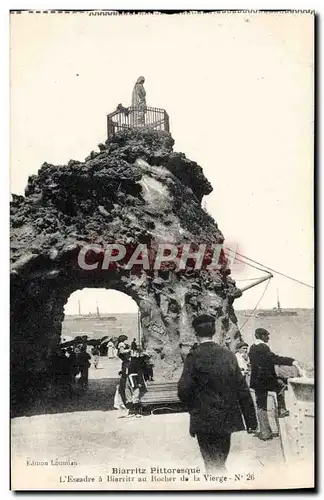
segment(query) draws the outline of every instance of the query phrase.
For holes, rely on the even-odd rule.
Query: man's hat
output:
[[[261,328],[257,328],[255,331],[255,337],[258,338],[262,337],[264,335],[270,335],[269,331],[265,330],[267,329]]]
[[[196,328],[197,327],[202,327],[207,324],[215,324],[215,319],[213,316],[206,314],[202,314],[198,316],[192,321],[192,325],[195,330]]]

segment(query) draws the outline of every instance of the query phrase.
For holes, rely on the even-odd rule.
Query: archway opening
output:
[[[91,339],[99,339],[105,337],[118,337],[125,334],[131,342],[134,337],[140,342],[141,336],[138,306],[132,298],[124,293],[115,290],[100,288],[96,289],[92,288],[84,288],[75,291],[69,297],[64,307],[64,319],[62,323],[61,340],[62,342],[71,340],[77,336],[86,335]]]
[[[21,415],[33,415],[37,414],[100,410],[104,411],[113,410],[114,396],[119,379],[119,373],[121,369],[121,361],[116,350],[119,337],[124,335],[130,345],[134,338],[139,346],[142,342],[139,309],[135,301],[128,294],[112,289],[90,287],[74,290],[69,295],[62,289],[60,299],[54,302],[56,314],[59,319],[58,329],[44,346],[42,369],[42,383],[39,383],[39,390],[33,392],[28,396],[26,405],[24,399],[13,408],[14,414]],[[71,353],[77,352],[77,347],[86,343],[86,351],[89,356],[88,382],[86,390],[80,384],[80,372],[78,363],[70,359]],[[114,344],[114,356],[109,355],[108,346],[111,338]],[[97,357],[95,349],[99,350]]]
[[[121,338],[129,346],[135,343],[139,347],[142,343],[138,306],[132,298],[124,293],[115,290],[100,288],[84,288],[72,292],[64,306],[64,318],[62,322],[60,343],[53,346],[49,355],[49,368],[50,378],[47,399],[43,409],[44,413],[99,410],[104,411],[112,410],[114,406],[114,397],[119,380],[122,366],[118,348]]]

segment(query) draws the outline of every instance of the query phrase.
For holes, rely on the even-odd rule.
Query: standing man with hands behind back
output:
[[[194,319],[192,324],[197,338],[198,344],[197,348],[191,351],[185,360],[182,374],[178,384],[178,398],[189,407],[190,417],[190,434],[193,438],[196,435],[207,473],[213,473],[225,470],[225,463],[230,450],[231,433],[244,430],[245,428],[242,417],[242,411],[247,430],[253,430],[257,428],[257,422],[253,402],[249,391],[234,354],[230,351],[215,343],[212,338],[215,333],[215,319],[211,316],[204,314]]]

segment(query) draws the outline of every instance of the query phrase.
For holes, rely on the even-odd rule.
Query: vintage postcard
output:
[[[310,11],[224,11],[206,12],[26,11],[10,12],[11,256],[11,369],[11,490],[34,490],[282,490],[314,487],[314,243],[313,224],[314,102],[314,13]]]

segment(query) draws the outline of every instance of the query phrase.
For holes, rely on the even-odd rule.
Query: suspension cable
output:
[[[237,252],[229,248],[226,249],[230,251],[235,254],[235,259],[241,262],[245,263],[245,264],[260,270],[260,268],[258,268],[247,262],[242,261],[242,260],[237,258],[236,255],[238,255],[249,261],[262,266],[264,268],[261,270],[268,270],[273,272],[293,281],[310,288],[314,289],[314,286],[313,286],[295,278],[291,276],[287,275],[268,266],[266,266]]]
[[[267,272],[269,272],[266,269],[255,266],[249,263],[244,261],[244,260],[238,258],[233,250],[229,249],[228,250],[232,251],[235,255],[235,260],[240,262],[244,263],[244,264],[249,266],[260,271]],[[224,252],[227,257],[231,257],[233,256],[229,255],[225,252]]]
[[[257,280],[261,278],[263,278],[263,276],[261,277],[250,278],[240,279],[235,279],[235,282],[252,281],[253,281]]]

